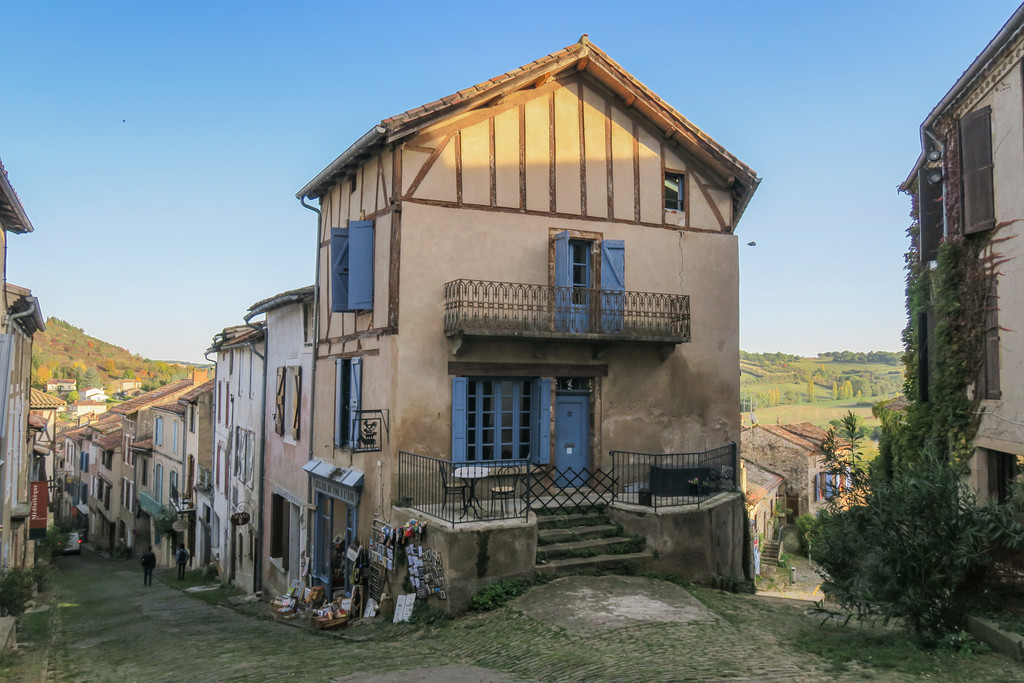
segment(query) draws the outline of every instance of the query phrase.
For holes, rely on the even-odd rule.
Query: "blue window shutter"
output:
[[[349,360],[350,366],[350,381],[349,414],[350,423],[349,434],[349,446],[355,448],[358,443],[358,413],[361,409],[361,390],[362,380],[361,376],[362,364],[362,359],[357,356]]]
[[[825,476],[826,485],[825,486],[825,498],[831,498],[834,492],[834,488],[833,475],[826,473]]]
[[[570,287],[571,267],[570,259],[571,255],[569,247],[569,231],[563,231],[555,235],[555,286],[560,287]]]
[[[365,310],[373,308],[374,262],[374,229],[372,220],[349,221],[349,263],[348,286],[348,306],[350,310]]]
[[[820,499],[820,489],[821,491],[820,483],[821,473],[816,473],[814,480],[814,498],[816,501]]]
[[[555,329],[559,331],[566,331],[571,329],[572,320],[571,311],[572,296],[570,287],[571,283],[571,251],[569,247],[569,231],[563,231],[555,235],[554,241],[555,253],[554,274],[556,291],[554,295],[555,305]]]
[[[551,378],[541,378],[535,384],[537,391],[535,401],[537,408],[536,420],[533,431],[536,435],[534,439],[536,445],[531,459],[537,464],[545,465],[550,463],[550,435],[551,413]]]
[[[601,245],[602,254],[601,273],[601,280],[602,329],[606,332],[619,332],[623,331],[624,315],[624,294],[625,288],[624,265],[624,240],[602,240]]]
[[[343,312],[349,310],[349,230],[344,228],[331,228],[331,267],[330,271],[331,283],[331,312]]]
[[[343,396],[344,367],[345,361],[341,359],[336,359],[335,398],[335,407],[334,444],[337,448],[344,445],[344,440],[343,417],[347,411]]]
[[[468,379],[464,377],[452,377],[452,462],[465,462],[467,458],[467,407]]]

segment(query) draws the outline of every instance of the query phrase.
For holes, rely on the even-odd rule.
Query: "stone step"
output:
[[[633,538],[617,536],[557,543],[538,546],[538,556],[543,556],[549,561],[574,556],[578,556],[582,553],[588,553],[594,556],[605,554],[609,554],[612,546],[623,543],[633,543]]]
[[[649,570],[655,558],[650,551],[641,551],[643,552],[618,555],[600,555],[593,557],[582,558],[578,557],[552,560],[535,566],[535,570],[540,574],[555,575],[563,575],[584,572],[590,570],[609,570],[619,568],[631,564],[638,565],[638,569],[642,571]]]
[[[606,537],[619,534],[621,529],[616,525],[603,524],[591,526],[577,526],[569,528],[543,529],[538,531],[538,537],[539,545],[548,545],[554,543],[561,543],[580,540]]]
[[[591,526],[605,524],[609,521],[607,517],[604,513],[581,513],[575,514],[537,515],[538,528],[542,529],[563,528],[577,526]]]

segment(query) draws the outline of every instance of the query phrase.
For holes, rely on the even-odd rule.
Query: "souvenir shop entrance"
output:
[[[350,595],[352,588],[352,574],[354,563],[360,549],[357,541],[358,507],[360,492],[356,489],[328,479],[312,476],[311,480],[315,499],[312,575],[315,585],[324,586],[328,601],[338,594]]]

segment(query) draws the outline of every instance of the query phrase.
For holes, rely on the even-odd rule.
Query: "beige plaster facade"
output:
[[[984,357],[977,382],[969,391],[980,400],[980,419],[967,479],[983,499],[1005,500],[1013,480],[1019,477],[1024,459],[1024,335],[1024,309],[1015,304],[1024,294],[1024,194],[1020,189],[1024,174],[1024,6],[1015,13],[929,115],[921,127],[922,154],[902,189],[918,196],[919,206],[934,206],[933,213],[923,212],[919,252],[924,261],[934,260],[938,243],[950,236],[965,235],[964,239],[987,242],[980,257],[994,264],[983,325]],[[917,370],[920,383],[930,372],[927,357]],[[925,393],[913,399],[931,400]]]
[[[703,451],[739,441],[738,306],[737,222],[759,181],[754,173],[659,99],[584,38],[580,43],[482,85],[381,122],[298,194],[320,200],[318,323],[312,458],[332,466],[362,473],[362,485],[343,506],[357,513],[358,534],[365,537],[375,514],[388,519],[398,494],[398,451],[449,460],[454,459],[453,379],[504,378],[550,381],[551,437],[547,451],[528,455],[544,471],[556,466],[572,449],[559,449],[555,411],[568,386],[584,397],[586,468],[609,469],[612,449],[659,453]],[[559,286],[555,242],[563,233],[586,249],[589,286],[603,290],[611,286],[612,266],[601,254],[605,242],[622,241],[625,292],[688,297],[689,326],[675,338],[541,331],[492,334],[446,325],[446,284],[460,279],[541,287]],[[337,312],[331,231],[361,220],[372,221],[372,305],[352,312]],[[384,410],[390,424],[380,452],[362,453],[335,444],[338,367],[356,358],[361,366],[360,410]],[[665,209],[666,173],[683,177],[682,208]]]

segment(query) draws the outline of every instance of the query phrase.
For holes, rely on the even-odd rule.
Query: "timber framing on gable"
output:
[[[610,94],[620,106],[631,113],[635,141],[642,126],[657,131],[664,142],[700,166],[706,179],[730,193],[731,205],[728,217],[710,202],[721,229],[733,230],[760,180],[755,173],[618,65],[584,36],[577,43],[520,68],[409,111],[383,120],[297,193],[299,197],[320,198],[337,177],[345,175],[379,148],[390,143],[403,142],[433,150],[404,191],[395,186],[393,200],[421,200],[416,191],[450,143],[462,148],[461,131],[486,120],[490,134],[496,116],[506,109],[518,109],[520,134],[519,203],[518,211],[538,211],[527,205],[526,154],[523,143],[525,136],[526,103],[576,81],[581,119],[584,108],[583,86]],[[607,219],[616,219],[613,201],[617,167],[612,168],[611,99],[605,105],[605,174],[588,185],[595,190],[594,182],[601,182],[606,206],[601,209]],[[581,184],[579,203],[581,216],[600,218],[588,200],[587,165],[586,126],[579,125],[579,157]],[[498,208],[496,161],[492,166],[489,202],[460,202],[462,171],[456,171],[456,195],[450,204]],[[657,225],[663,221],[643,220],[638,207],[640,190],[634,182],[633,223]],[[555,211],[556,173],[550,168],[548,214],[565,213]],[[557,159],[558,147],[554,126],[549,124],[549,157]],[[433,145],[421,144],[425,133],[436,141]],[[555,99],[550,100],[550,120],[554,120]],[[702,195],[708,188],[698,182]],[[461,155],[456,154],[456,164],[462,164]],[[633,178],[641,177],[638,167]]]

